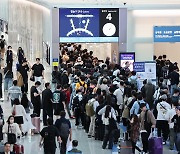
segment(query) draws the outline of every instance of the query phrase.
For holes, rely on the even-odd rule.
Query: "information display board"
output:
[[[59,13],[59,20],[60,24],[59,25],[59,32],[60,42],[118,42],[119,32],[119,9],[109,8],[111,9],[102,9],[94,8],[96,9],[90,8],[60,8]]]
[[[128,62],[129,62],[130,66],[129,68],[131,72],[132,70],[133,72],[133,64],[135,61],[135,53],[131,53],[125,52],[127,53],[120,53],[120,63],[121,67],[125,67],[125,63]]]
[[[156,85],[156,63],[153,61],[148,61],[146,62],[135,62],[133,63],[133,67],[134,71],[136,71],[138,79],[139,79],[139,88],[140,90],[143,85],[143,81],[146,79],[151,79],[153,84]]]
[[[180,26],[154,26],[154,42],[180,42]]]

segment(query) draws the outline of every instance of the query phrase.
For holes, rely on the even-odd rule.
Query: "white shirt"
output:
[[[114,95],[116,96],[117,100],[117,105],[122,105],[123,103],[123,97],[124,91],[124,87],[121,87],[119,88],[114,91]]]
[[[24,107],[21,105],[14,105],[12,109],[12,113],[15,107],[15,117],[18,116],[22,116],[26,118],[26,113]]]
[[[170,111],[171,109],[171,107],[167,102],[163,101],[157,104],[157,106],[158,115],[157,116],[157,120],[168,120],[166,119],[166,115],[169,109]]]
[[[99,106],[99,102],[98,101],[94,101],[93,104],[94,111],[96,111],[96,108]]]
[[[170,109],[172,110],[168,110],[167,114],[165,115],[165,119],[169,121],[169,125],[170,128],[174,128],[174,123],[172,123],[170,122],[171,120],[174,116],[175,114],[176,116],[176,112],[175,108]]]
[[[120,74],[120,70],[118,69],[114,71],[113,74],[113,75],[117,77],[118,74]]]
[[[109,118],[114,118],[115,121],[116,119],[116,117],[114,113],[110,112],[109,111],[109,115],[106,119],[105,117],[105,113],[102,114],[102,118],[103,124],[107,126],[108,124],[109,126]]]

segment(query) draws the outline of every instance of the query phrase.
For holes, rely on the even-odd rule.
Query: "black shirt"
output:
[[[48,110],[49,108],[49,110],[52,109],[52,101],[51,101],[53,97],[53,94],[50,89],[45,89],[42,93],[42,99],[43,109],[44,109]]]
[[[174,122],[174,130],[176,133],[180,133],[180,115],[179,117],[176,113],[176,116],[175,114],[171,121],[172,122]]]
[[[40,95],[39,95],[35,97],[34,94],[35,93],[39,94],[37,93],[39,93],[36,87],[34,86],[32,86],[31,89],[31,101],[33,104],[38,103],[40,103]]]
[[[171,85],[176,85],[174,84],[178,85],[179,83],[179,74],[175,71],[172,72],[168,75],[170,76],[168,76],[171,82]]]
[[[52,125],[44,128],[43,128],[41,132],[40,131],[40,135],[44,138],[44,148],[48,149],[50,147],[54,146],[55,149],[56,147],[56,139],[55,141],[56,137],[59,137],[59,132],[57,128],[54,126]]]
[[[8,62],[12,62],[13,60],[13,54],[12,50],[7,50],[7,54],[6,61]]]
[[[41,77],[42,75],[42,71],[43,73],[44,68],[42,64],[37,64],[39,65],[35,64],[34,64],[32,68],[32,69],[34,72],[34,74],[33,75],[37,77]]]
[[[65,93],[61,92],[63,91],[55,90],[57,91],[53,92],[53,103],[58,104],[60,107],[61,111],[64,110],[64,106],[62,102],[65,101]]]
[[[19,70],[23,78],[24,82],[26,82],[28,78],[28,73],[27,73],[29,70],[29,66],[27,65],[23,66],[21,64]]]

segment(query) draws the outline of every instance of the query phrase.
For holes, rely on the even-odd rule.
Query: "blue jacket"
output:
[[[144,100],[141,100],[137,101],[135,101],[131,109],[130,110],[130,115],[135,114],[137,115],[139,111],[140,107],[138,103],[139,102],[141,105],[141,103],[145,103],[146,104],[146,108],[149,109],[149,107],[148,102],[147,104]]]

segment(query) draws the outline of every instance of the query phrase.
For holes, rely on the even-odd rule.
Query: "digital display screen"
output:
[[[60,34],[59,32],[60,42],[118,42],[119,32],[119,9],[115,9],[111,8],[110,9],[86,8],[85,9],[81,8],[61,8],[59,11],[59,22],[60,20],[59,28]]]
[[[130,53],[126,52],[128,53],[120,53],[120,63],[121,67],[125,67],[125,63],[128,61],[130,65],[129,67],[130,71],[133,71],[133,64],[135,61],[135,53]]]

